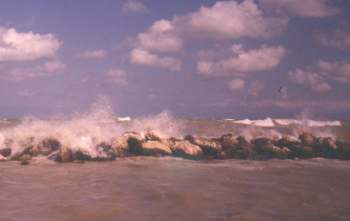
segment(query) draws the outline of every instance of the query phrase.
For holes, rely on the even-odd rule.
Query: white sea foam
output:
[[[309,120],[303,119],[305,120],[289,119],[279,119],[265,118],[267,119],[257,120],[252,120],[248,119],[240,120],[229,119],[225,119],[226,121],[230,121],[237,124],[248,125],[262,127],[271,127],[282,126],[299,125],[303,125],[309,127],[335,127],[342,126],[342,123],[339,121],[323,121]]]

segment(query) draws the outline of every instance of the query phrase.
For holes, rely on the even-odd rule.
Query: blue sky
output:
[[[350,115],[350,13],[350,2],[346,0],[246,0],[242,1],[186,0],[169,1],[159,0],[98,0],[55,1],[33,0],[3,0],[0,9],[0,114],[5,117],[14,117],[32,115],[41,117],[59,114],[66,114],[83,111],[102,96],[108,98],[117,114],[134,116],[154,114],[167,110],[177,116],[203,118],[226,118],[297,117],[306,112],[317,118],[327,118],[348,119]]]

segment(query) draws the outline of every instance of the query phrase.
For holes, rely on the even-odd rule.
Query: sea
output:
[[[223,221],[227,220],[250,221],[290,220],[297,221],[350,221],[350,162],[319,158],[304,160],[268,160],[264,161],[242,160],[212,160],[194,161],[169,157],[137,157],[119,158],[111,162],[56,163],[41,157],[33,159],[29,165],[25,166],[13,161],[0,162],[0,221],[87,221],[144,220],[150,221],[183,220]],[[284,136],[297,136],[302,131],[308,131],[318,136],[332,137],[339,140],[350,141],[350,123],[346,121],[327,121],[303,119],[219,119],[179,119],[167,113],[132,119],[128,117],[116,117],[106,111],[96,111],[64,118],[58,116],[48,119],[28,118],[0,120],[0,146],[8,139],[16,140],[18,152],[29,137],[38,139],[50,136],[58,139],[65,144],[82,148],[91,148],[94,144],[129,131],[143,132],[150,129],[157,130],[165,137],[182,137],[188,134],[205,137],[216,137],[228,133],[245,136],[248,140],[261,136],[273,138]]]

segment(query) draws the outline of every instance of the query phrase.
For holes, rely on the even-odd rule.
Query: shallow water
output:
[[[112,220],[297,220],[349,220],[350,214],[350,162],[320,159],[301,161],[282,160],[260,161],[241,161],[237,160],[202,162],[184,160],[173,158],[153,158],[135,157],[137,158],[119,159],[114,162],[80,164],[76,163],[58,164],[46,161],[37,161],[28,166],[21,166],[15,162],[0,163],[0,221],[6,221],[83,220],[89,221]]]

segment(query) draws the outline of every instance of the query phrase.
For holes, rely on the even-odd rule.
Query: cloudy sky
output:
[[[85,111],[94,101],[102,98],[109,99],[117,114],[134,116],[154,114],[167,110],[177,116],[203,118],[229,118],[296,117],[306,113],[317,118],[350,119],[350,1],[346,0],[182,0],[171,1],[159,0],[25,0],[2,0],[0,10],[0,115],[6,117],[28,116],[47,116]]]

